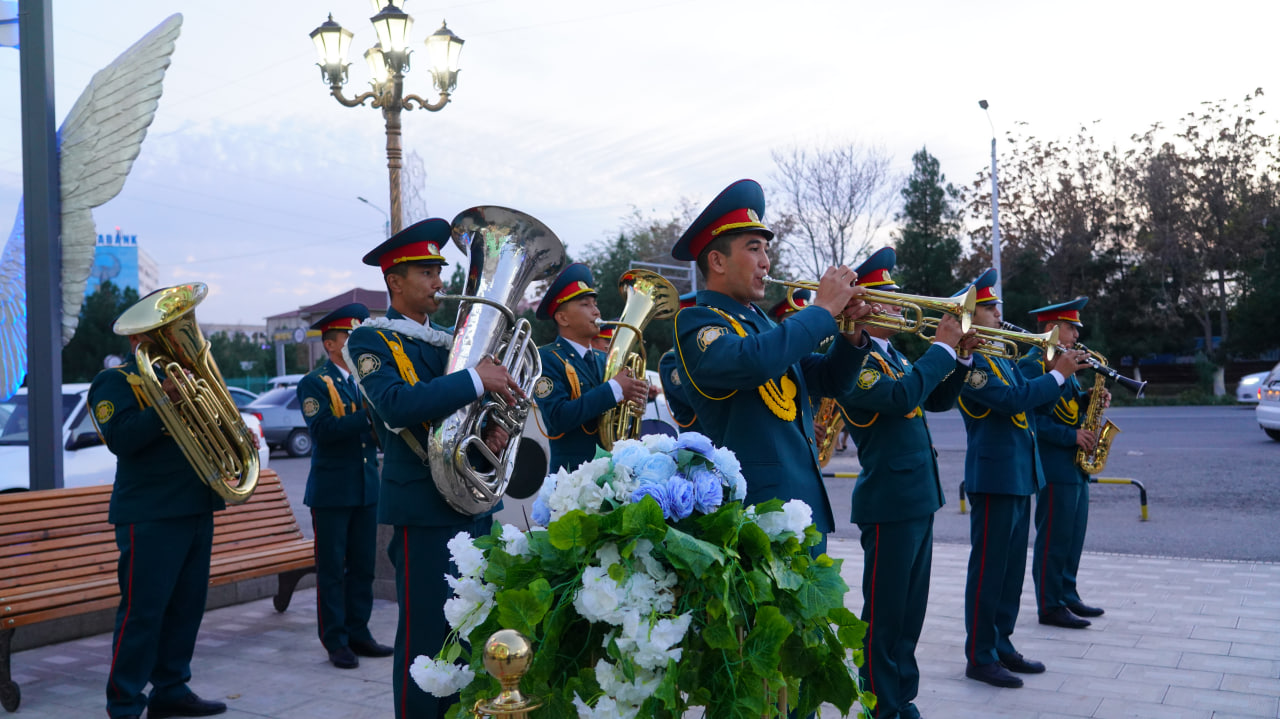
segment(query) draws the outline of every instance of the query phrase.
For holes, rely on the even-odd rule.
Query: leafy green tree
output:
[[[959,214],[956,205],[960,197],[958,190],[946,181],[937,159],[923,148],[912,156],[913,169],[902,190],[903,208],[894,218],[901,224],[894,233],[897,266],[893,274],[897,284],[910,294],[933,296],[948,296],[958,289],[960,282],[955,275],[955,268],[961,255]]]
[[[104,366],[104,361],[111,354],[124,359],[131,351],[128,338],[114,334],[112,327],[116,319],[120,314],[138,301],[138,292],[132,288],[121,288],[108,280],[101,283],[95,292],[87,298],[82,306],[76,333],[62,351],[62,373],[65,382],[90,382]]]
[[[208,339],[210,346],[210,353],[227,383],[231,385],[246,386],[247,382],[234,380],[246,378],[266,378],[275,373],[275,354],[271,345],[261,333],[251,337],[239,332],[215,332]]]

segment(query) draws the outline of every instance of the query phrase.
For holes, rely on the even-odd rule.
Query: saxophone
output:
[[[826,431],[820,444],[818,457],[820,466],[824,467],[830,462],[836,442],[844,428],[845,422],[835,399],[827,397],[822,399],[815,416],[815,425],[824,427]]]
[[[1095,373],[1095,379],[1087,411],[1081,428],[1096,433],[1097,441],[1092,452],[1079,448],[1076,455],[1076,465],[1087,474],[1092,475],[1102,472],[1107,461],[1111,444],[1121,429],[1108,419],[1103,424],[1103,397],[1106,379],[1103,372],[1099,371]],[[1105,362],[1100,355],[1090,352],[1094,356],[1105,366]]]

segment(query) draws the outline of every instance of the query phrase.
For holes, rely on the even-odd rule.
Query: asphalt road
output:
[[[1101,477],[1132,478],[1144,484],[1148,494],[1149,521],[1141,521],[1138,489],[1127,485],[1092,485],[1086,551],[1141,555],[1244,560],[1280,561],[1280,442],[1271,441],[1257,426],[1252,407],[1186,407],[1112,408],[1105,415],[1121,428]],[[958,411],[928,415],[948,503],[935,517],[935,541],[968,544],[969,516],[959,514],[958,489],[963,477],[965,433]],[[837,532],[858,536],[858,528],[847,523],[853,479],[829,479],[828,486],[838,524]],[[827,471],[856,471],[857,463],[851,451],[835,456]]]
[[[1141,521],[1138,490],[1128,485],[1093,485],[1086,551],[1139,555],[1263,561],[1280,561],[1280,442],[1271,441],[1257,426],[1252,407],[1157,407],[1149,408],[1112,408],[1106,415],[1121,428],[1102,476],[1138,479],[1148,492],[1149,521]],[[938,542],[968,544],[969,516],[959,514],[958,488],[963,476],[965,434],[959,414],[954,412],[928,415],[948,502],[936,515],[935,538]],[[310,459],[291,459],[277,451],[269,465],[280,474],[305,534],[310,537],[310,514],[302,502]],[[859,530],[848,522],[853,479],[828,479],[828,491],[834,505],[838,535],[856,539]],[[856,471],[858,467],[851,444],[849,452],[835,455],[827,470],[835,472]]]

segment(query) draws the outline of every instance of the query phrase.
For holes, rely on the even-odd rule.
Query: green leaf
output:
[[[495,596],[499,620],[503,626],[519,631],[527,636],[536,636],[536,628],[546,615],[552,606],[553,596],[550,586],[544,578],[532,582],[526,589],[511,589],[498,591]]]
[[[714,619],[709,618],[701,633],[701,637],[710,648],[731,651],[737,651],[739,644],[735,628],[727,615],[723,614],[719,617]]]
[[[672,527],[668,528],[663,545],[667,557],[676,568],[688,570],[697,578],[701,578],[712,565],[723,563],[726,557],[725,552],[711,543],[703,541]]]
[[[780,657],[779,653],[784,641],[793,631],[791,623],[787,621],[776,607],[766,605],[760,607],[756,613],[753,626],[743,642],[743,656],[754,671],[764,677],[770,677],[778,671]]]
[[[639,502],[628,505],[622,509],[622,518],[621,533],[628,536],[635,536],[647,538],[656,543],[661,542],[668,530],[668,526],[663,516],[661,506],[651,496],[646,496]]]
[[[739,528],[743,525],[741,505],[736,503],[722,506],[711,514],[699,518],[697,522],[700,532],[700,538],[724,548],[733,548],[738,542]]]
[[[757,561],[766,562],[773,559],[772,544],[767,534],[757,525],[753,523],[744,524],[738,534],[738,550],[742,557]]]
[[[549,525],[548,533],[551,544],[557,549],[564,551],[572,549],[586,549],[595,541],[598,534],[599,522],[595,517],[586,514],[580,510],[573,510]]]
[[[844,596],[850,589],[835,567],[821,567],[812,564],[797,592],[797,598],[806,619],[812,620],[826,615],[832,607],[843,607]]]

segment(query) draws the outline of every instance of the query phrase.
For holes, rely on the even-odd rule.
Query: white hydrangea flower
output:
[[[772,512],[761,514],[755,520],[758,525],[771,539],[776,540],[783,538],[786,534],[790,533],[803,538],[805,529],[812,523],[812,511],[806,503],[800,500],[790,500],[784,504],[781,511]]]
[[[663,674],[640,666],[635,667],[635,682],[629,681],[618,667],[601,658],[595,666],[597,680],[605,696],[616,699],[620,711],[632,706],[636,711],[656,690],[661,681]]]
[[[608,543],[600,547],[597,551],[595,555],[600,567],[606,569],[612,565],[621,562],[621,557],[619,549],[616,543]]]
[[[437,697],[447,697],[460,691],[474,680],[474,671],[465,666],[439,661],[421,655],[416,657],[410,668],[410,674],[415,683],[424,691]]]
[[[485,559],[481,550],[474,546],[473,539],[467,532],[463,531],[456,534],[447,544],[451,554],[451,558],[458,569],[461,576],[468,577],[476,577],[481,576],[485,563]]]
[[[589,621],[604,622],[614,625],[620,624],[622,619],[621,604],[621,588],[607,573],[606,569],[599,567],[589,567],[583,572],[582,586],[575,597],[573,603],[578,613]]]
[[[469,635],[471,631],[486,619],[494,607],[494,598],[496,587],[473,578],[456,578],[445,574],[446,579],[456,595],[445,602],[444,613],[451,627],[464,636]]]
[[[512,525],[508,524],[502,524],[502,539],[504,543],[504,551],[513,556],[530,556],[530,551],[528,537],[524,532]]]
[[[662,618],[652,623],[637,613],[630,613],[624,617],[621,633],[616,637],[619,651],[628,656],[639,666],[655,670],[663,669],[670,660],[679,661],[683,652],[677,645],[682,641],[688,630],[692,619],[691,613],[681,614],[674,619]]]
[[[640,440],[646,448],[653,452],[660,453],[670,453],[675,449],[676,443],[676,439],[664,434],[653,434],[642,437]]]
[[[619,705],[613,697],[605,696],[600,697],[595,707],[591,707],[575,694],[574,703],[579,719],[635,719],[638,715],[638,707]]]

